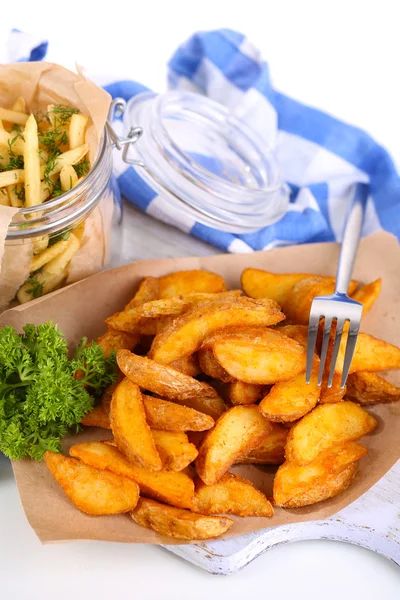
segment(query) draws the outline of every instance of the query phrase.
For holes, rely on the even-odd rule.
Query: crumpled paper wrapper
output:
[[[86,142],[90,145],[89,160],[93,164],[104,128],[110,103],[109,94],[81,75],[72,72],[56,64],[41,62],[30,62],[5,65],[0,65],[0,106],[10,108],[18,96],[25,97],[28,111],[46,110],[48,104],[65,104],[77,108],[84,114],[91,118],[86,134]],[[14,243],[4,242],[8,227],[18,209],[1,206],[0,215],[0,312],[8,308],[18,289],[29,275],[29,267],[32,254],[32,241],[27,239],[22,242]],[[87,219],[81,248],[71,260],[67,283],[80,280],[101,270],[106,265],[107,249],[111,233],[110,226],[111,218],[107,212],[110,222],[103,220],[104,209],[101,202],[92,212]]]
[[[304,245],[242,255],[227,255],[193,258],[141,261],[101,273],[25,305],[10,310],[0,315],[0,326],[11,325],[20,330],[27,322],[37,324],[51,320],[59,325],[71,345],[76,345],[84,334],[92,340],[105,331],[104,319],[117,310],[121,310],[133,295],[143,277],[148,275],[159,276],[181,269],[205,269],[214,271],[223,276],[230,288],[239,288],[241,271],[248,266],[279,272],[306,272],[330,275],[335,274],[339,248],[335,243]],[[22,460],[12,463],[23,507],[28,520],[42,542],[77,540],[97,540],[139,543],[166,544],[181,544],[185,542],[159,536],[154,531],[137,526],[128,515],[93,517],[83,514],[70,503],[43,463]],[[349,489],[336,497],[319,504],[299,509],[285,510],[276,507],[273,518],[234,518],[234,526],[221,538],[227,538],[274,526],[325,519],[341,510],[358,498],[379,480],[396,462],[400,455],[400,404],[375,405],[368,410],[380,421],[376,431],[361,440],[368,449],[368,456],[361,460],[359,472]],[[362,282],[369,282],[380,276],[384,279],[382,293],[372,310],[363,321],[362,330],[400,346],[400,278],[397,271],[400,260],[400,250],[396,239],[385,233],[378,233],[361,241],[354,276]],[[251,465],[232,468],[233,471],[253,481],[267,496],[271,496],[274,468]],[[77,441],[110,438],[110,431],[88,428],[85,432],[65,439],[64,450]],[[400,384],[400,373],[392,371],[391,380]]]

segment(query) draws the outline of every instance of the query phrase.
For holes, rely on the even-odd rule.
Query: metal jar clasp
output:
[[[126,164],[144,167],[144,164],[140,161],[135,159],[129,158],[128,153],[130,146],[134,144],[139,140],[143,133],[143,129],[139,127],[131,127],[127,137],[119,137],[113,128],[111,124],[113,121],[115,116],[119,116],[125,112],[127,102],[122,98],[115,98],[110,105],[107,118],[106,125],[108,132],[112,141],[112,147],[122,151],[122,159]]]

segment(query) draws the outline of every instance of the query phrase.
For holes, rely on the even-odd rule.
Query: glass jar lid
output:
[[[278,220],[286,213],[289,198],[288,187],[282,183],[277,163],[270,148],[247,124],[229,112],[227,108],[202,95],[189,92],[172,91],[161,95],[145,92],[133,97],[128,103],[124,116],[124,122],[127,127],[134,125],[143,128],[143,135],[132,149],[130,155],[136,162],[134,167],[142,179],[158,194],[162,196],[171,208],[205,225],[233,233],[246,233],[257,230]]]

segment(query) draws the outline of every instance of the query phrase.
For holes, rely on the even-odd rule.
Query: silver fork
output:
[[[332,386],[336,363],[345,323],[349,321],[348,335],[341,381],[342,389],[346,382],[354,352],[359,330],[363,307],[361,303],[354,301],[346,294],[350,283],[363,223],[366,202],[368,195],[368,186],[364,184],[357,184],[353,204],[346,222],[343,237],[337,271],[335,293],[329,296],[314,298],[311,306],[308,331],[306,382],[310,382],[315,347],[320,319],[324,319],[323,337],[318,378],[318,385],[321,385],[332,327],[332,323],[336,323],[336,329],[328,382],[328,388]]]

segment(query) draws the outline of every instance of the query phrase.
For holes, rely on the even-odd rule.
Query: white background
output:
[[[0,54],[9,29],[13,27],[46,37],[51,41],[49,58],[70,67],[77,61],[91,70],[118,78],[135,79],[159,91],[165,90],[166,62],[177,46],[196,30],[229,27],[246,33],[262,50],[269,63],[274,83],[278,89],[365,129],[388,149],[398,164],[400,155],[400,100],[399,35],[400,5],[397,0],[362,1],[256,0],[169,0],[91,1],[19,0],[15,2],[0,2]],[[281,546],[260,557],[242,572],[227,578],[212,577],[156,547],[78,543],[41,547],[24,518],[8,464],[0,462],[0,597],[9,600],[60,600],[67,599],[139,598],[143,600],[219,597],[226,595],[234,600],[255,595],[260,598],[333,599],[393,600],[400,596],[400,571],[394,564],[368,551],[339,543],[320,541]]]

